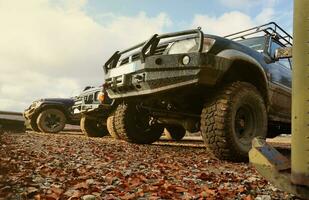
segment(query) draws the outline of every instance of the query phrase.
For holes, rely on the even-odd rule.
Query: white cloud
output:
[[[251,17],[243,12],[238,11],[234,11],[225,13],[220,16],[213,16],[197,14],[194,17],[192,25],[194,27],[201,26],[206,34],[207,33],[220,35],[222,36],[246,29],[273,21],[275,14],[274,10],[271,8],[263,8],[257,16]],[[249,0],[239,0],[242,1],[251,1]]]
[[[219,0],[219,1],[223,6],[231,8],[240,10],[244,10],[252,8],[257,8],[255,7],[260,6],[268,8],[273,7],[275,4],[279,2],[279,0]]]
[[[30,0],[25,1],[13,0],[8,1],[0,0],[0,24],[1,28],[0,47],[0,110],[7,110],[22,111],[34,99],[45,97],[68,97],[86,85],[91,84],[97,85],[103,83],[103,71],[101,67],[106,59],[115,51],[119,49],[125,48],[139,41],[146,39],[156,32],[161,32],[164,27],[169,26],[171,22],[166,14],[162,13],[154,17],[148,17],[145,13],[141,13],[135,16],[129,17],[113,15],[112,19],[106,23],[100,24],[95,21],[82,10],[86,0],[55,1],[41,0],[42,1]]]
[[[264,8],[255,18],[256,23],[261,24],[266,23],[272,21],[274,20],[272,20],[275,14],[274,10],[271,8]]]
[[[201,26],[204,33],[215,34],[223,36],[228,34],[248,28],[249,28],[255,25],[255,22],[247,15],[241,12],[235,11],[227,13],[225,13],[218,17],[214,16],[202,15],[195,15],[193,22],[193,27]]]

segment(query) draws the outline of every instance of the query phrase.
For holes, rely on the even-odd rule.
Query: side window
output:
[[[281,59],[278,61],[277,62],[286,67],[290,69],[291,67],[290,60],[287,58],[283,58],[285,59]]]

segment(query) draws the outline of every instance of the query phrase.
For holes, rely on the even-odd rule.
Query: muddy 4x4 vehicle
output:
[[[107,119],[110,114],[113,102],[103,91],[103,87],[90,87],[85,89],[81,95],[76,98],[75,106],[74,104],[73,109],[76,113],[81,113],[80,125],[82,132],[86,135],[90,137],[101,137],[109,135],[106,124]]]
[[[23,115],[26,120],[26,124],[28,124],[32,130],[39,132],[53,133],[57,133],[63,130],[66,124],[78,125],[80,117],[78,115],[74,115],[72,111],[72,107],[75,101],[74,98],[46,98],[35,101],[24,111]]]
[[[114,121],[115,129],[120,135],[124,135],[126,140],[136,143],[152,143],[160,137],[164,128],[182,128],[192,132],[201,130],[204,141],[217,157],[237,161],[247,159],[247,154],[251,146],[251,139],[257,136],[266,137],[273,137],[280,132],[289,131],[290,125],[291,103],[291,61],[287,58],[278,59],[276,53],[280,47],[288,47],[292,45],[292,37],[274,22],[223,37],[205,34],[199,29],[160,35],[155,34],[147,41],[121,52],[117,51],[104,65],[107,94],[115,100],[118,106],[115,112]]]

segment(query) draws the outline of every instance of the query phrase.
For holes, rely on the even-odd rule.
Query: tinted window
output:
[[[290,68],[291,64],[290,66],[290,60],[287,58],[283,58],[285,59],[281,59],[278,61],[277,62],[284,66],[288,68]]]

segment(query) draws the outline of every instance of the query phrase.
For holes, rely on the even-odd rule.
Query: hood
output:
[[[72,98],[46,98],[39,100],[42,102],[50,102],[57,103],[61,103],[67,106],[73,106],[74,104],[74,99]]]

